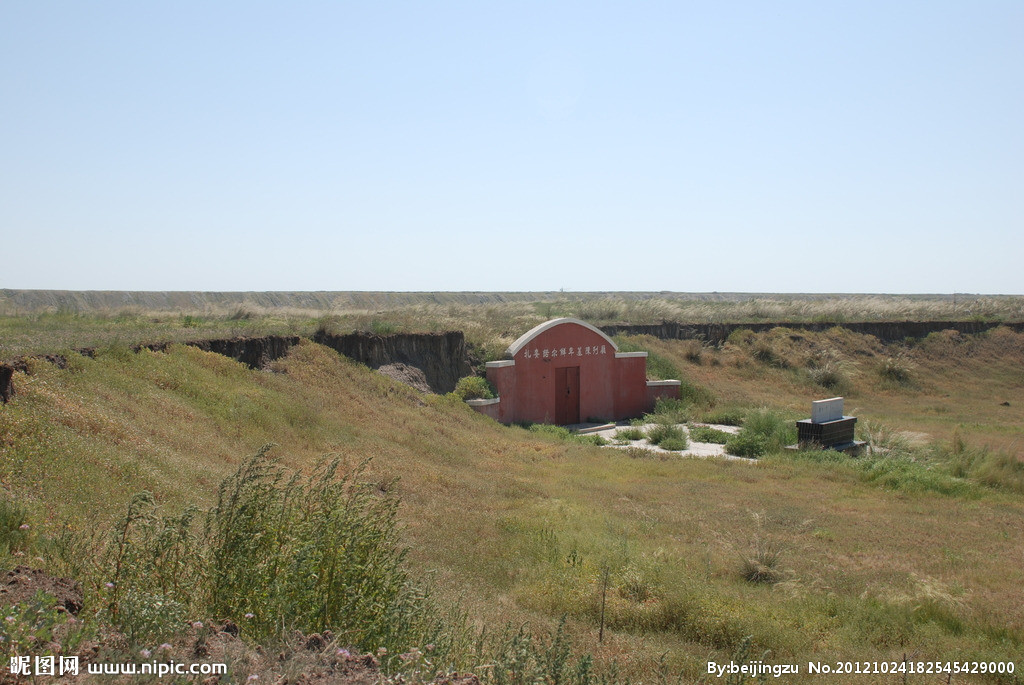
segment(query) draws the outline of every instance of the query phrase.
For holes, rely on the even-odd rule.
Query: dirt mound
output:
[[[399,363],[386,364],[377,369],[380,373],[402,383],[409,385],[422,392],[429,393],[431,389],[428,383],[424,372],[419,368],[399,362]]]
[[[9,606],[30,600],[41,590],[55,597],[58,601],[57,609],[76,616],[83,607],[83,598],[80,585],[72,580],[50,576],[43,571],[25,566],[18,566],[6,574],[0,592],[0,606]]]

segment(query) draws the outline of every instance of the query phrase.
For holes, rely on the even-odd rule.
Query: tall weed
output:
[[[317,632],[330,629],[350,645],[370,650],[383,647],[393,653],[427,643],[440,644],[441,623],[424,588],[413,582],[405,568],[396,517],[397,501],[358,483],[365,465],[341,474],[338,460],[322,460],[308,476],[287,473],[270,455],[268,445],[242,464],[236,472],[221,483],[215,506],[201,516],[193,508],[178,516],[160,516],[151,494],[136,495],[108,542],[98,586],[106,617],[132,639],[143,643],[164,637],[173,626],[162,623],[152,607],[164,607],[163,616],[213,616],[245,620],[251,635],[258,640],[276,637],[287,631]]]

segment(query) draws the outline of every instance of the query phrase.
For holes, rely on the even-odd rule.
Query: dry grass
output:
[[[891,488],[843,462],[772,458],[753,465],[719,461],[635,459],[619,450],[605,450],[494,423],[450,398],[424,396],[308,342],[297,347],[270,372],[254,371],[223,357],[180,346],[161,353],[104,350],[94,359],[74,357],[67,371],[38,361],[29,376],[19,375],[16,401],[0,407],[0,480],[48,531],[68,521],[82,532],[118,514],[132,492],[147,488],[171,508],[210,503],[217,483],[264,442],[275,441],[291,466],[308,467],[323,453],[335,453],[352,466],[372,456],[368,482],[399,494],[411,564],[417,575],[432,578],[442,597],[462,604],[481,626],[523,621],[552,628],[563,614],[576,641],[637,679],[655,676],[658,657],[667,651],[670,668],[695,681],[707,659],[724,660],[750,635],[758,651],[770,647],[777,659],[900,659],[905,651],[927,658],[1003,659],[1020,653],[1024,640],[1023,497],[979,482],[955,493]],[[757,361],[743,343],[703,350],[701,365],[687,361],[685,345],[645,338],[637,341],[679,367],[691,383],[715,389],[716,408],[766,406],[804,414],[820,392],[800,371],[817,349],[828,349],[851,364],[847,410],[873,425],[925,432],[946,443],[958,427],[968,454],[976,445],[1012,451],[1024,429],[1024,336],[1003,331],[968,339],[940,334],[902,351],[914,364],[914,384],[894,387],[877,374],[877,362],[899,351],[857,334],[836,330],[815,334],[762,334],[793,365],[787,369]],[[736,552],[761,538],[785,550],[781,583],[750,583],[737,572]],[[598,580],[603,567],[611,569],[606,642],[596,644]],[[1008,467],[982,460],[963,467],[992,470]],[[896,445],[875,428],[878,443]]]
[[[616,451],[569,444],[520,429],[500,427],[446,397],[424,400],[416,393],[313,344],[303,344],[270,373],[251,371],[229,360],[189,348],[81,359],[67,372],[43,364],[23,379],[17,401],[0,409],[5,441],[0,453],[3,481],[54,526],[62,515],[82,521],[111,515],[132,491],[147,487],[172,505],[209,501],[214,485],[257,445],[274,439],[293,466],[307,465],[327,451],[353,464],[373,456],[370,479],[401,494],[412,563],[421,574],[433,568],[437,585],[450,600],[460,597],[473,616],[494,627],[510,619],[547,624],[568,613],[568,629],[603,660],[615,657],[634,674],[650,673],[658,654],[669,649],[672,667],[695,675],[709,651],[724,659],[746,635],[780,655],[884,659],[907,647],[944,653],[995,655],[999,649],[986,632],[994,625],[1019,642],[1024,631],[1019,572],[1024,502],[1018,497],[990,493],[967,500],[926,494],[905,497],[863,482],[851,471],[808,463],[775,462],[753,467],[722,462],[634,460]],[[912,593],[917,577],[938,578],[947,586],[970,589],[957,609],[962,631],[955,635],[936,621],[916,619],[911,605],[890,595],[894,587]],[[786,547],[792,576],[772,590],[744,581],[736,571],[736,546],[764,534]],[[610,637],[603,646],[594,644],[596,580],[604,565],[611,567],[615,592],[609,604]],[[765,513],[763,525],[751,520],[751,510]],[[836,605],[846,618],[835,620]]]
[[[430,293],[334,292],[314,293],[139,293],[0,290],[0,358],[79,347],[135,344],[141,342],[280,333],[308,335],[324,322],[336,333],[364,330],[379,332],[462,330],[487,359],[500,357],[506,346],[531,327],[553,317],[572,316],[595,323],[726,322],[804,322],[966,320],[1024,321],[1024,296],[922,295],[849,295],[706,293]],[[700,364],[703,350],[690,344],[686,359]]]

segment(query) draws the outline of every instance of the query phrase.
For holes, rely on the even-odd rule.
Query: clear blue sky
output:
[[[60,2],[7,0],[0,13],[0,288],[212,290],[662,290],[687,291],[1024,293],[1024,2],[556,2]]]

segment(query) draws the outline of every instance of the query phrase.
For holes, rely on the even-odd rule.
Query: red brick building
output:
[[[648,381],[646,375],[647,352],[619,352],[616,344],[596,327],[577,319],[559,318],[540,324],[516,340],[506,351],[504,360],[486,363],[487,378],[499,393],[495,400],[470,400],[471,406],[503,423],[530,422],[565,425],[591,421],[612,421],[639,416],[652,409],[658,397],[680,397],[680,380]]]

